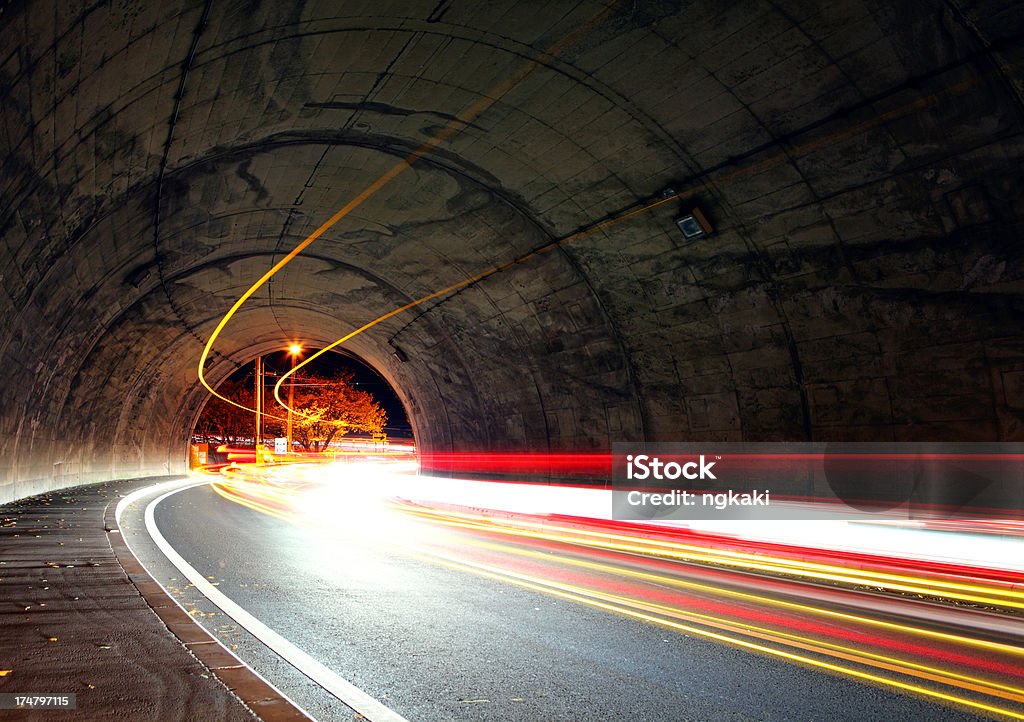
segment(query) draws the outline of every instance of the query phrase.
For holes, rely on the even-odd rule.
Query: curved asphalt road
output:
[[[688,635],[423,560],[417,556],[422,539],[392,545],[381,541],[391,533],[349,518],[330,529],[300,526],[239,506],[200,486],[175,494],[157,505],[154,520],[172,547],[228,597],[307,653],[409,720],[699,720],[978,720],[964,711]],[[320,720],[353,718],[352,712],[307,680],[194,593],[175,570],[166,565],[154,572],[159,581],[197,611],[194,616],[248,663]],[[140,525],[133,513],[133,541],[135,547]]]

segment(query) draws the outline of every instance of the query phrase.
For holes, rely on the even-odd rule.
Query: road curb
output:
[[[131,551],[123,538],[116,520],[116,503],[112,502],[105,507],[103,520],[108,542],[119,564],[145,601],[182,645],[208,669],[214,677],[245,704],[262,722],[309,722],[312,718],[246,665],[188,614],[179,605],[147,571]]]

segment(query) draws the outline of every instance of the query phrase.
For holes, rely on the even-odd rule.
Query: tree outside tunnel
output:
[[[304,377],[296,381],[294,396],[295,402],[294,437],[304,450],[318,452],[327,449],[332,441],[355,431],[372,434],[380,434],[387,422],[387,414],[371,394],[353,386],[353,373],[344,371],[333,377],[315,376]]]
[[[395,414],[397,427],[387,427],[395,401],[393,391],[369,369],[347,358],[348,364],[335,362],[322,364],[313,371],[296,374],[285,387],[292,385],[293,436],[301,450],[315,452],[326,450],[331,443],[349,434],[374,436],[388,430],[400,436],[408,431],[404,413]],[[252,445],[254,429],[254,364],[248,364],[240,368],[218,387],[218,392],[233,403],[211,396],[196,422],[192,437],[198,442]],[[270,355],[264,389],[264,405],[263,438],[285,435],[287,410],[273,401],[272,387],[287,366]]]

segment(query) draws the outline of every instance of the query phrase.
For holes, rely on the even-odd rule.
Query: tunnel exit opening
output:
[[[415,449],[415,438],[406,407],[390,382],[369,363],[351,352],[335,350],[317,357],[283,382],[281,396],[288,406],[279,405],[274,396],[274,387],[301,359],[317,354],[318,348],[295,348],[268,353],[239,366],[217,386],[217,392],[234,404],[211,395],[205,401],[191,429],[190,466],[267,458],[289,454],[322,454],[346,451],[379,451],[393,447]]]

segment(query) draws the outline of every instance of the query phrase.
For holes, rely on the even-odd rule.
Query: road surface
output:
[[[941,607],[705,567],[523,535],[501,533],[421,512],[345,504],[344,496],[314,497],[308,518],[268,514],[234,503],[203,484],[174,493],[152,508],[152,520],[168,544],[214,588],[297,649],[408,720],[873,720],[978,719],[992,716],[984,707],[1021,712],[1014,677],[1023,658],[1001,648],[994,654],[985,644],[1020,641],[989,628],[993,615],[966,611],[974,628],[960,635]],[[131,544],[153,574],[196,618],[241,658],[319,720],[352,719],[353,713],[203,597],[153,546],[145,531],[140,503],[121,521]],[[963,679],[990,682],[1002,697],[979,694]],[[944,693],[982,705],[973,710],[937,696]],[[966,644],[941,638],[943,633],[978,641]],[[901,690],[875,676],[915,688]]]

